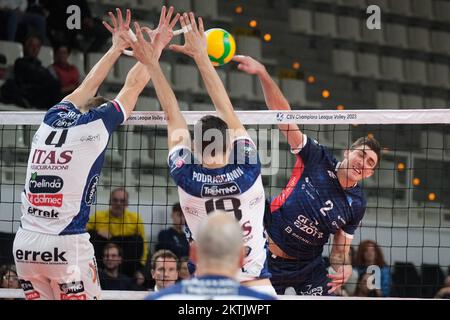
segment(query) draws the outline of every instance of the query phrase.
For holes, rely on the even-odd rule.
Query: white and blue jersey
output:
[[[249,137],[239,137],[233,143],[233,147],[228,164],[221,168],[211,169],[206,168],[199,164],[189,148],[185,146],[176,146],[169,152],[168,163],[171,175],[178,187],[179,199],[188,226],[192,234],[192,237],[195,241],[199,224],[207,215],[215,210],[222,210],[234,215],[239,222],[243,232],[243,237],[246,254],[244,265],[238,276],[239,281],[245,281],[271,277],[266,266],[267,241],[264,235],[263,221],[265,206],[265,195],[261,175],[261,165],[255,144]]]
[[[256,291],[248,287],[242,286],[239,282],[223,276],[211,276],[203,276],[181,281],[181,282],[155,293],[148,295],[144,300],[275,300],[275,297]]]
[[[336,173],[340,164],[326,148],[304,135],[304,145],[297,154],[297,160],[287,186],[277,197],[273,198],[270,204],[270,209],[266,218],[266,228],[271,239],[288,255],[303,261],[309,261],[321,256],[324,246],[328,241],[330,234],[335,234],[340,228],[348,238],[352,238],[355,231],[358,227],[365,213],[366,203],[361,189],[358,185],[348,189],[343,189],[339,182]]]
[[[61,235],[78,234],[86,232],[85,228],[88,221],[91,206],[95,201],[96,191],[107,145],[111,134],[116,127],[125,121],[127,117],[119,101],[114,100],[81,114],[74,104],[68,101],[62,101],[51,108],[46,114],[43,121],[34,136],[28,161],[25,187],[22,196],[22,209],[21,225],[24,229],[46,234]]]

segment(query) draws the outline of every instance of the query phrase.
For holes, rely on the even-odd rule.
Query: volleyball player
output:
[[[202,19],[200,17],[198,28],[193,13],[188,14],[184,13],[180,18],[181,27],[188,32],[184,34],[185,42],[183,46],[170,46],[174,51],[181,52],[193,58],[197,65],[203,78],[206,88],[214,104],[218,116],[206,116],[200,119],[195,126],[194,150],[191,149],[191,139],[186,122],[179,109],[176,98],[162,72],[153,48],[157,41],[151,44],[146,42],[137,26],[138,41],[134,49],[137,59],[147,65],[161,105],[167,116],[169,157],[168,161],[171,176],[177,184],[181,206],[195,241],[199,223],[210,213],[216,210],[223,210],[234,216],[239,222],[243,231],[246,250],[246,257],[238,277],[239,281],[258,290],[275,294],[270,282],[266,262],[266,240],[263,234],[264,192],[261,176],[261,168],[255,144],[250,138],[234,111],[233,107],[224,87],[207,54],[206,41]]]
[[[105,26],[112,34],[112,46],[88,74],[83,82],[77,89],[48,111],[34,137],[28,162],[25,189],[22,195],[22,210],[21,225],[16,235],[13,247],[13,253],[20,281],[27,299],[101,299],[101,293],[93,247],[85,228],[89,218],[90,206],[95,202],[96,188],[103,163],[105,151],[111,134],[120,124],[124,122],[133,110],[138,96],[150,79],[145,67],[139,62],[129,71],[124,86],[115,99],[111,101],[105,101],[100,97],[95,97],[96,92],[117,60],[132,41],[129,34],[131,14],[128,9],[124,22],[121,11],[117,8],[117,18],[110,11],[113,27],[104,22]],[[159,28],[160,44],[168,43],[172,37],[165,28]],[[161,20],[167,19],[163,10]],[[163,48],[156,48],[160,55]],[[173,8],[168,13],[170,20]]]
[[[349,253],[353,235],[364,215],[366,207],[366,201],[358,182],[371,176],[380,160],[380,145],[376,140],[364,137],[357,140],[345,151],[343,160],[339,163],[328,150],[301,132],[296,124],[280,124],[279,127],[287,139],[292,151],[296,156],[297,160],[286,188],[276,197],[272,199],[266,211],[265,224],[269,237],[269,269],[272,274],[272,282],[278,294],[284,294],[286,287],[293,287],[299,295],[334,295],[334,291],[347,281],[352,273],[352,268]],[[238,69],[250,74],[257,75],[260,81],[268,108],[272,110],[290,110],[290,105],[263,65],[249,56],[236,56],[232,59],[238,63]],[[333,234],[332,249],[330,256],[331,270],[328,274],[322,258],[323,247],[328,241],[330,234]]]

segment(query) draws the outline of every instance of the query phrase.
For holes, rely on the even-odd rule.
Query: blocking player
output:
[[[94,96],[116,61],[132,41],[129,32],[131,13],[127,10],[125,22],[118,8],[116,17],[110,12],[112,26],[104,22],[105,26],[112,34],[112,46],[93,68],[79,87],[59,103],[49,109],[34,137],[28,162],[25,189],[22,195],[22,209],[21,226],[16,235],[13,247],[13,253],[20,281],[27,299],[101,299],[101,294],[93,248],[86,230],[90,209],[95,200],[96,189],[104,159],[104,155],[110,136],[117,126],[124,122],[133,110],[138,96],[150,79],[145,67],[139,62],[129,71],[124,86],[115,99],[109,102]],[[159,38],[168,43],[170,38],[164,28],[159,28]],[[162,49],[157,48],[160,55]]]
[[[133,49],[138,60],[147,65],[161,105],[167,116],[168,126],[168,138],[170,174],[178,186],[180,203],[188,225],[195,241],[199,223],[210,213],[216,210],[223,210],[234,216],[239,222],[243,231],[246,250],[246,257],[238,278],[244,285],[252,286],[257,290],[275,294],[270,282],[266,266],[266,240],[263,234],[264,192],[261,176],[261,167],[255,145],[234,112],[232,104],[218,75],[208,58],[203,23],[200,17],[198,27],[193,13],[188,14],[184,13],[180,18],[181,27],[188,32],[184,35],[186,43],[182,46],[170,46],[172,50],[186,54],[194,59],[204,80],[205,86],[216,108],[217,116],[205,116],[195,125],[194,148],[195,156],[191,148],[191,139],[186,122],[179,109],[176,98],[162,72],[157,59],[153,53],[154,43],[146,43],[138,30],[138,47]]]

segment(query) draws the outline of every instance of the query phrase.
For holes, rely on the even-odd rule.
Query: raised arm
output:
[[[164,112],[167,116],[168,128],[168,146],[170,150],[177,145],[185,145],[190,147],[191,141],[186,121],[180,111],[177,100],[174,93],[162,71],[158,61],[164,44],[160,33],[156,34],[151,44],[143,38],[141,29],[138,23],[135,23],[136,29],[136,34],[138,41],[132,45],[134,56],[142,63],[146,66],[147,70],[151,77],[155,88],[156,93]],[[171,23],[170,18],[163,21],[166,28],[171,31],[179,16],[177,15]]]
[[[122,104],[126,110],[128,116],[134,109],[138,98],[150,79],[150,75],[147,69],[147,66],[139,62],[129,71],[124,85],[117,98]],[[164,6],[161,11],[160,20],[157,29],[153,30],[146,27],[141,28],[141,30],[146,32],[153,42],[155,38],[158,34],[158,40],[156,49],[160,56],[162,49],[163,50],[171,40],[173,36],[172,29],[178,20],[179,16],[177,14],[171,23],[170,22],[174,10],[171,6],[166,15],[166,7]]]
[[[127,9],[125,22],[123,21],[121,9],[116,8],[117,20],[112,12],[108,12],[112,20],[113,28],[108,23],[104,22],[105,27],[113,34],[113,43],[111,47],[103,57],[95,64],[79,87],[73,92],[63,99],[70,101],[79,107],[83,106],[90,98],[94,97],[100,86],[117,60],[125,49],[130,46],[130,37],[128,33],[131,17],[131,13],[129,9]]]
[[[207,45],[202,18],[198,17],[198,28],[193,12],[188,14],[184,13],[180,20],[182,28],[188,28],[188,32],[184,34],[185,42],[184,46],[175,45],[171,45],[170,49],[186,54],[194,59],[198,67],[208,93],[211,98],[219,117],[226,122],[231,132],[232,137],[247,135],[246,130],[235,113],[231,102],[220,78],[209,59],[207,52]]]
[[[352,239],[347,236],[342,230],[338,230],[334,236],[333,235],[332,250],[330,256],[330,263],[332,268],[335,273],[331,273],[327,276],[332,280],[329,284],[330,288],[329,293],[333,292],[338,288],[342,286],[349,279],[352,274],[352,267],[349,253]]]
[[[271,78],[264,65],[249,56],[236,55],[232,60],[238,63],[238,69],[252,75],[257,75],[260,81],[263,91],[267,107],[271,110],[291,110],[289,103],[282,93],[275,81]],[[297,124],[278,124],[279,128],[283,133],[285,135],[292,150],[296,150],[303,145],[303,135]]]

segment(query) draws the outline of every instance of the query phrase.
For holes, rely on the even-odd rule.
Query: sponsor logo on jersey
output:
[[[305,289],[301,291],[301,295],[318,296],[322,296],[323,294],[323,287],[321,286],[317,286],[319,287],[312,288],[312,285],[307,285]]]
[[[38,175],[35,171],[31,176],[29,183],[29,189],[31,193],[55,193],[59,192],[62,188],[64,184],[63,180],[61,177],[50,175]]]
[[[63,194],[33,194],[29,193],[28,195],[28,199],[32,205],[39,207],[45,206],[54,207],[61,207],[62,205],[63,198]]]
[[[243,232],[243,237],[246,237],[250,235],[252,230],[252,228],[250,222],[251,221],[246,221],[246,222],[242,224],[241,228]]]
[[[90,206],[95,203],[96,193],[97,187],[99,180],[99,175],[97,174],[92,177],[88,185],[87,192],[85,197],[85,201],[88,206]]]
[[[22,280],[24,279],[19,279],[19,282],[24,292],[25,291],[30,291],[34,290],[34,288],[31,282],[30,281]]]
[[[203,197],[214,196],[223,196],[240,194],[242,192],[241,191],[238,185],[234,182],[230,183],[220,185],[204,184],[202,187],[202,195]]]
[[[28,207],[28,211],[27,209],[28,214],[33,215],[33,216],[48,219],[58,219],[59,213],[53,209],[50,211],[38,209],[39,208]]]
[[[262,194],[260,195],[254,199],[251,200],[249,204],[249,208],[251,209],[257,205],[260,201],[264,199],[264,194]]]
[[[59,286],[61,291],[65,294],[76,294],[84,291],[85,290],[84,286],[83,281],[72,281],[74,282],[66,283],[58,283]]]
[[[100,141],[101,136],[99,135],[101,134],[96,134],[98,135],[92,135],[82,136],[80,139],[81,142],[93,142]]]
[[[72,160],[73,150],[58,151],[54,150],[50,151],[47,150],[35,149],[31,161],[31,170],[66,170],[69,168],[68,163]]]
[[[59,252],[59,248],[53,248],[53,252],[49,251],[44,251],[22,250],[20,249],[16,250],[15,255],[17,262],[37,263],[60,264],[67,264],[67,261],[65,257],[66,251]]]
[[[60,295],[60,300],[87,300],[87,298],[86,294],[72,295],[72,294],[70,295],[62,293]]]
[[[320,232],[313,222],[311,221],[306,217],[300,214],[294,222],[294,225],[304,233],[312,236],[318,239],[324,238],[323,237],[323,232]]]
[[[252,248],[248,246],[244,246],[245,253],[245,257],[248,257],[250,254],[252,250]]]
[[[58,112],[58,116],[59,118],[54,121],[51,125],[51,127],[56,128],[67,128],[76,125],[77,122],[81,115],[82,114],[73,111],[70,111],[66,112]]]
[[[183,213],[185,214],[197,216],[200,216],[200,214],[198,210],[194,208],[184,206],[182,209],[183,209]],[[188,227],[187,229],[189,229]]]
[[[40,297],[40,296],[39,292],[35,291],[31,291],[33,292],[29,292],[25,293],[25,298],[28,300],[32,300],[39,299]]]

